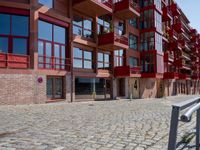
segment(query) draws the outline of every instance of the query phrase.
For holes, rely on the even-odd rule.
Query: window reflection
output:
[[[79,48],[74,47],[73,49],[74,55],[73,64],[75,69],[76,68],[81,68],[88,69],[92,69],[92,52],[83,50]]]

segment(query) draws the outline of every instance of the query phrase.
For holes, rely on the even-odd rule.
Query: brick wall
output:
[[[0,105],[8,105],[13,104],[11,105],[22,104],[28,104],[45,103],[46,99],[46,77],[44,76],[40,76],[33,74],[0,74]],[[43,82],[42,83],[38,83],[37,80],[38,77],[42,77],[43,78]]]

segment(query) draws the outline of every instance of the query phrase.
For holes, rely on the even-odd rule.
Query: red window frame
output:
[[[142,33],[140,37],[140,45],[143,49],[140,50],[142,51],[146,51],[155,50],[155,32],[144,32],[146,33]],[[147,49],[144,48],[146,47],[142,45],[146,43],[147,43]],[[153,40],[152,42],[151,39],[152,36],[149,36],[153,33],[154,37],[153,35]],[[154,43],[154,45],[149,44],[151,43]]]
[[[81,28],[81,35],[79,35],[84,37],[87,38],[93,38],[94,32],[93,32],[93,26],[90,27],[92,27],[91,29],[89,29],[85,28],[84,23],[85,20],[91,21],[91,24],[93,25],[93,19],[92,18],[88,19],[84,19],[84,18],[77,15],[75,15],[74,18],[78,18],[82,19],[81,23],[82,21],[82,25],[81,26],[73,23],[73,29],[74,27],[74,26],[80,28]],[[91,37],[85,37],[84,32],[84,31],[88,31],[91,32]]]
[[[0,37],[5,38],[9,39],[8,40],[8,52],[6,53],[13,53],[14,55],[13,50],[13,42],[15,38],[18,39],[25,39],[27,44],[26,53],[27,54],[16,54],[19,55],[29,55],[29,43],[30,39],[28,38],[30,38],[29,34],[30,36],[29,30],[30,32],[30,20],[28,23],[28,35],[26,36],[18,36],[10,34],[12,33],[12,17],[13,15],[17,16],[21,16],[28,17],[28,19],[30,19],[29,16],[21,14],[18,14],[14,13],[14,14],[6,12],[3,8],[2,11],[3,9],[2,13],[0,10],[0,14],[4,14],[9,15],[10,21],[10,32],[7,36],[7,34],[0,34]],[[0,8],[1,10],[1,6]]]
[[[38,38],[38,45],[40,41],[41,42],[43,43],[43,55],[38,55],[39,59],[38,60],[38,67],[41,69],[59,70],[65,70],[67,69],[67,65],[69,65],[69,60],[67,60],[67,53],[66,55],[67,49],[67,42],[65,38],[65,44],[60,43],[56,42],[54,42],[54,29],[55,25],[60,27],[65,28],[65,36],[67,33],[67,28],[64,27],[56,24],[54,24],[51,22],[45,21],[47,20],[40,19],[40,21],[43,21],[52,25],[52,41],[47,40]],[[50,43],[51,45],[51,56],[47,56],[46,47],[46,43]],[[55,45],[58,45],[59,47],[59,51],[60,57],[55,57]],[[65,56],[63,59],[62,54],[62,46],[66,47],[65,48]],[[51,62],[47,62],[48,58],[50,61]],[[40,63],[40,58],[42,58],[42,60]],[[59,63],[56,62],[59,61]],[[49,68],[48,66],[49,64]]]
[[[93,69],[93,55],[92,51],[88,50],[84,50],[80,48],[76,47],[74,47],[73,50],[74,52],[74,48],[78,48],[80,50],[82,54],[81,55],[82,57],[81,58],[77,57],[73,57],[73,61],[76,60],[81,60],[82,61],[82,65],[81,69]],[[92,59],[89,59],[85,58],[84,53],[85,52],[90,52],[92,57],[90,58]],[[84,63],[86,61],[91,62],[91,68],[85,68]],[[73,67],[76,68],[80,68],[78,67]]]
[[[125,61],[124,54],[124,50],[123,50],[118,50],[114,52],[118,52],[116,53],[118,54],[114,53],[114,57],[115,61],[114,62],[116,63],[114,63],[116,67],[119,66],[123,66],[124,64],[124,59]],[[123,51],[123,53],[121,56],[120,53],[122,51]],[[121,61],[122,59],[122,65],[121,63],[120,59]]]
[[[111,58],[111,54],[108,52],[107,53],[105,52],[99,51],[97,55],[97,57],[99,53],[103,54],[103,61],[99,61],[98,57],[97,60],[97,68],[99,69],[103,69],[107,70],[111,69],[111,63],[110,62]],[[108,55],[109,57],[109,62],[105,62],[105,55]],[[99,62],[100,63],[103,64],[103,67],[101,68],[98,67]],[[109,67],[105,67],[106,64],[110,66]]]

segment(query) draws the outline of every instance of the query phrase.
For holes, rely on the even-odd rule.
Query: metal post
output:
[[[178,119],[179,115],[179,111],[180,111],[178,107],[173,106],[172,109],[171,119],[170,128],[169,139],[168,146],[168,150],[175,150],[176,148],[177,133],[178,125],[178,121],[179,121]]]
[[[199,146],[200,148],[200,109],[197,110],[196,119],[196,150],[200,150]]]

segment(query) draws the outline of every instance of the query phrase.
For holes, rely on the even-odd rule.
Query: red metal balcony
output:
[[[191,77],[192,79],[197,80],[198,78],[198,74],[193,74]]]
[[[198,54],[198,48],[195,46],[191,48],[191,49],[194,54]]]
[[[101,34],[98,36],[98,44],[100,48],[108,50],[113,50],[124,49],[128,49],[129,47],[128,43],[128,39],[127,37],[118,35],[113,32],[109,33]]]
[[[124,20],[126,19],[130,19],[135,17],[139,17],[140,15],[140,8],[138,4],[133,2],[133,0],[120,0],[116,2],[115,1],[114,7],[114,11],[116,16]]]
[[[195,29],[191,29],[190,32],[190,34],[197,34],[197,30]]]
[[[198,43],[199,37],[198,35],[194,35],[194,37],[193,35],[190,41],[190,43]]]
[[[198,69],[198,67],[196,66],[191,66],[191,68],[192,70],[197,71]]]
[[[179,78],[179,74],[174,72],[165,72],[164,75],[164,79],[178,79]]]
[[[173,62],[174,60],[174,59],[173,55],[165,52],[164,55],[164,62]]]
[[[172,48],[172,50],[178,50],[176,49],[182,50],[182,46],[181,45],[178,41],[173,41],[175,42],[170,42],[170,48]]]
[[[173,29],[169,29],[171,30],[168,30],[169,37],[173,38],[175,40],[179,39],[178,38],[178,33]]]
[[[183,26],[181,22],[177,23],[176,23],[172,25],[172,27],[176,32],[180,33],[184,32]]]
[[[25,55],[18,55],[9,53],[9,54],[4,53],[0,53],[0,68],[6,68],[21,69],[28,69],[30,64],[30,60],[29,56]]]
[[[179,79],[184,79],[182,80],[191,79],[190,76],[191,75],[183,74],[180,73],[179,75]]]
[[[112,0],[106,0],[108,1],[102,0],[73,0],[73,8],[77,10],[82,13],[92,17],[100,16],[105,15],[111,13],[112,13]]]
[[[180,46],[184,47],[186,46],[186,42],[183,38],[182,40],[178,40],[178,42],[182,45]]]
[[[178,5],[175,3],[174,3],[170,5],[170,9],[171,9],[173,17],[174,16],[179,16],[181,14],[179,10]]]
[[[165,6],[164,8],[163,6],[162,12],[163,10],[162,21],[164,22],[173,20],[172,19],[172,15],[170,11],[169,7]]]
[[[114,68],[114,73],[115,77],[141,77],[141,73],[140,75],[141,71],[141,68],[137,66],[136,67],[124,66],[119,66]]]

